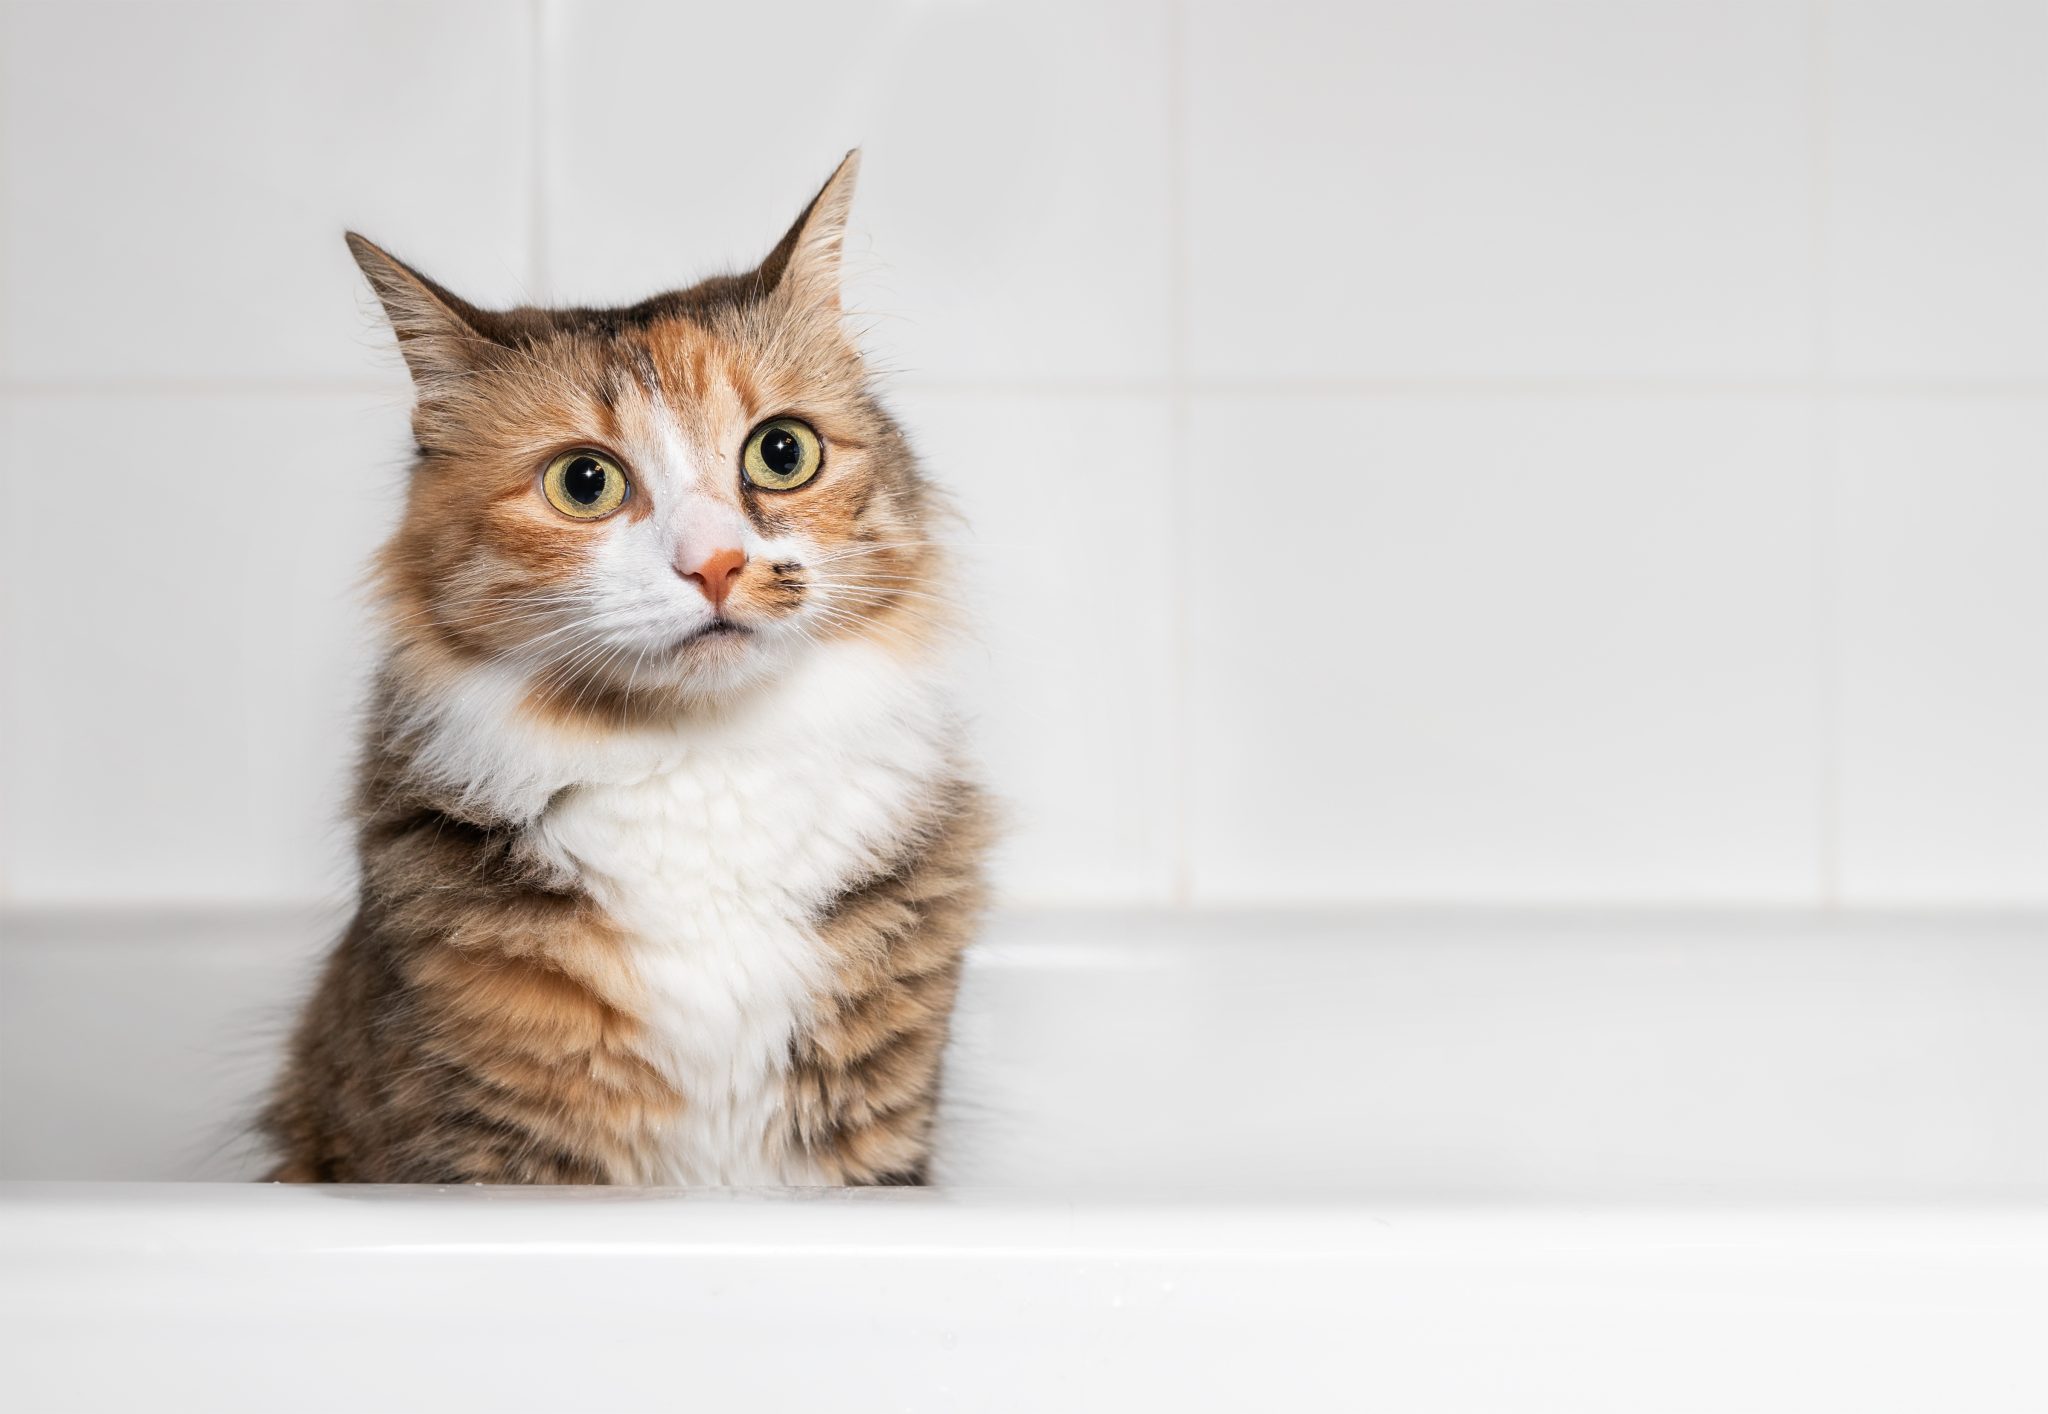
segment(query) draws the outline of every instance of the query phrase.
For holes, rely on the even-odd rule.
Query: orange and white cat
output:
[[[361,872],[359,907],[307,1004],[264,1119],[284,1181],[775,1184],[916,1183],[926,1178],[944,1045],[962,957],[981,911],[988,810],[966,771],[941,661],[949,582],[933,537],[934,495],[842,324],[838,264],[858,160],[851,154],[760,267],[624,308],[479,310],[355,235],[349,244],[382,303],[416,384],[416,456],[403,519],[375,564],[386,646],[367,726],[355,804]]]

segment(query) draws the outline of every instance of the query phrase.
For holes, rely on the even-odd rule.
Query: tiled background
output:
[[[811,0],[807,3],[0,3],[0,898],[27,904],[304,900],[346,884],[337,797],[361,652],[351,578],[388,518],[403,465],[405,385],[337,237],[355,225],[478,301],[628,299],[761,254],[848,145],[866,146],[852,291],[914,432],[967,511],[985,633],[972,665],[992,775],[1014,805],[1004,884],[1026,902],[1484,902],[1857,905],[2048,904],[2048,7],[2035,0],[1323,0]]]

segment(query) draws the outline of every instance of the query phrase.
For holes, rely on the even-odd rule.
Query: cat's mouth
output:
[[[677,651],[715,641],[740,638],[750,635],[752,631],[745,626],[727,619],[719,618],[683,636],[675,645]]]

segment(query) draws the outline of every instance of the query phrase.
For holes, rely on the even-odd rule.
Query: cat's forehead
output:
[[[682,320],[660,322],[634,332],[607,339],[598,351],[601,395],[621,440],[668,442],[678,435],[701,444],[721,442],[763,414],[766,400],[787,396],[783,378],[765,364],[759,352],[730,336]]]
[[[832,402],[861,380],[837,350],[808,336],[808,331],[758,319],[705,320],[683,316],[649,317],[638,310],[589,314],[560,328],[534,352],[564,374],[566,385],[596,404],[621,437],[646,432],[651,419],[663,418],[691,437],[729,437],[733,421],[751,422],[822,399]]]

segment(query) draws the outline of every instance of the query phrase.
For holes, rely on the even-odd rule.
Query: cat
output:
[[[852,152],[758,268],[618,309],[478,309],[352,232],[348,244],[386,313],[414,382],[416,452],[402,520],[374,563],[384,647],[364,734],[354,807],[360,875],[357,909],[307,1001],[262,1120],[281,1181],[551,1184],[916,1184],[928,1181],[940,1071],[962,960],[983,911],[991,809],[968,767],[940,651],[955,601],[933,526],[944,510],[843,326],[838,267],[859,160]]]

